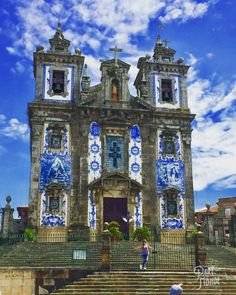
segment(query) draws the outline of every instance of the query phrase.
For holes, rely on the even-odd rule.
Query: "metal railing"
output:
[[[195,260],[195,249],[194,244],[188,243],[185,238],[182,234],[174,233],[168,233],[163,236],[165,237],[157,236],[152,236],[149,241],[151,247],[149,257],[148,265],[148,269],[158,270],[162,269],[175,270],[191,270],[194,268]],[[139,246],[141,246],[141,242],[135,241],[129,240],[131,241],[114,241],[111,248],[112,252],[111,267],[112,270],[119,270],[123,269],[132,270],[138,270],[141,262],[140,251]]]

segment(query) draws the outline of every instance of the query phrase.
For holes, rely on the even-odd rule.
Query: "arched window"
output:
[[[111,85],[111,97],[112,101],[119,101],[120,99],[120,93],[119,80],[117,79],[113,79]]]
[[[173,102],[173,91],[172,80],[168,79],[162,79],[161,81],[162,97],[162,101],[165,102],[169,102],[169,103]]]

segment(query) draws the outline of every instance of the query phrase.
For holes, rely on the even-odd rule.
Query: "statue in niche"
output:
[[[168,195],[167,193],[167,216],[177,216],[177,203],[176,194],[169,193]]]
[[[53,189],[49,189],[49,191],[47,193],[47,205],[48,210],[47,208],[48,213],[53,214],[59,214],[61,210],[61,204],[60,206],[61,200],[61,190],[56,188],[51,188]]]
[[[113,79],[112,81],[111,90],[111,96],[113,101],[117,101],[121,100],[119,98],[119,81],[117,79]]]
[[[49,203],[49,211],[55,214],[55,213],[59,213],[59,196],[54,196],[50,198]]]
[[[165,156],[166,155],[174,155],[175,153],[175,143],[173,138],[165,138],[164,141],[164,145],[163,143],[164,148],[163,148]]]

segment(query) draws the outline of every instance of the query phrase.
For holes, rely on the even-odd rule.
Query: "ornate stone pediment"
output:
[[[106,118],[104,118],[103,123],[108,124],[118,124],[116,123],[120,124],[119,123],[125,124],[123,123],[129,123],[130,121],[131,120],[124,118],[126,117],[122,117],[117,115],[114,115]]]
[[[104,188],[115,188],[120,189],[118,188],[125,189],[123,188],[130,189],[140,191],[143,187],[143,185],[142,185],[136,181],[131,179],[131,178],[124,174],[117,172],[113,172],[109,173],[105,173],[98,179],[94,181],[89,184],[89,189]]]

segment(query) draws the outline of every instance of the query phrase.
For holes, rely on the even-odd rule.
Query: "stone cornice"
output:
[[[135,122],[141,125],[155,125],[166,126],[171,125],[176,126],[179,128],[189,128],[190,124],[195,119],[195,114],[191,114],[188,109],[178,109],[174,110],[166,109],[152,109],[152,110],[132,108],[118,109],[114,109],[98,106],[87,106],[71,104],[40,103],[31,103],[28,105],[29,117],[29,122],[36,121],[39,123],[46,120],[56,120],[62,121],[71,120],[72,117],[77,117],[81,120],[97,120],[104,123],[110,120],[115,124],[121,125],[123,121],[123,125],[131,124]]]
[[[49,52],[45,53],[46,52],[34,52],[34,75],[35,77],[38,63],[45,63],[43,62],[52,63],[70,64],[74,64],[83,65],[85,56],[80,55],[72,54],[74,55],[68,54],[63,54],[52,52],[54,53]]]

